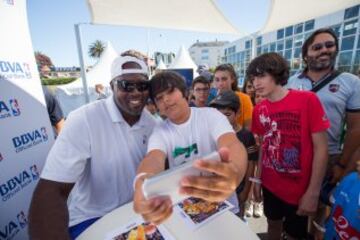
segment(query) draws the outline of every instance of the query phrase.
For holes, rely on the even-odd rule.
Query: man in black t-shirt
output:
[[[233,91],[229,90],[221,93],[213,100],[209,104],[210,107],[214,107],[224,114],[228,119],[234,130],[238,138],[244,145],[247,151],[248,159],[248,167],[244,179],[237,188],[237,193],[239,202],[239,206],[240,210],[239,214],[241,218],[244,218],[244,207],[250,191],[251,189],[251,183],[248,179],[254,176],[254,173],[256,162],[258,159],[258,147],[255,140],[254,135],[249,131],[238,124],[237,120],[237,114],[239,113],[240,105],[239,98]]]
[[[45,87],[43,85],[43,90],[45,98],[47,109],[49,116],[51,124],[53,127],[55,131],[56,135],[59,134],[60,131],[63,126],[64,122],[64,117],[63,112],[61,108],[60,104],[54,95],[51,94],[49,90]]]

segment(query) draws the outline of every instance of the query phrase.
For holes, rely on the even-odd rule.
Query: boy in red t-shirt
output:
[[[255,87],[257,93],[264,97],[263,101],[256,106],[253,113],[252,132],[260,136],[261,145],[259,166],[256,175],[262,179],[254,180],[261,183],[263,192],[264,204],[264,211],[268,221],[268,239],[280,239],[283,231],[289,239],[305,239],[307,235],[307,216],[316,212],[321,184],[324,176],[327,162],[327,140],[326,129],[330,126],[320,102],[316,95],[311,92],[288,90],[283,87],[287,82],[289,75],[289,70],[286,60],[276,53],[268,53],[255,58],[250,64],[247,70],[247,74]],[[260,199],[260,184],[255,185],[255,197]]]

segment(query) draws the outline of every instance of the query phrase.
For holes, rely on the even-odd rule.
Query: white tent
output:
[[[310,20],[319,16],[326,15],[333,12],[353,6],[360,3],[359,0],[272,0],[271,6],[269,10],[269,16],[267,20],[265,25],[261,31],[263,33],[269,32],[280,28],[289,26],[298,23],[305,21]]]
[[[159,63],[156,68],[158,70],[166,70],[167,68],[162,59],[160,59]]]
[[[110,72],[111,64],[118,54],[115,50],[110,42],[107,42],[105,49],[100,58],[96,64],[86,75],[87,82],[89,90],[90,100],[96,100],[97,94],[95,91],[95,84],[102,84],[105,88],[105,92],[109,94],[111,92],[110,90],[109,83],[111,79],[111,74]],[[66,115],[71,111],[85,104],[84,91],[82,82],[82,78],[78,78],[73,82],[69,84],[58,86],[56,90],[56,94],[59,100],[63,110]]]
[[[153,0],[93,0],[88,0],[93,25],[94,24],[105,24],[148,27],[173,29],[180,30],[188,30],[204,32],[239,34],[238,30],[229,23],[217,7],[213,0]]]
[[[189,54],[188,50],[186,50],[184,46],[181,46],[176,56],[176,57],[172,63],[169,67],[169,69],[184,69],[188,68],[193,69],[193,76],[194,78],[198,76],[197,70],[197,66],[192,59]]]

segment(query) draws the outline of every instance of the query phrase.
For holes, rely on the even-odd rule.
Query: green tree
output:
[[[97,40],[91,44],[90,45],[88,51],[88,55],[92,58],[100,58],[100,57],[103,52],[105,48],[105,44],[101,41],[99,40]]]

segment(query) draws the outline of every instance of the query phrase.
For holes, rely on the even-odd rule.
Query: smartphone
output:
[[[156,175],[149,178],[145,179],[142,187],[145,198],[147,199],[158,196],[169,196],[171,199],[173,204],[175,204],[188,197],[189,196],[179,194],[180,184],[181,179],[186,176],[202,176],[211,175],[211,173],[197,169],[193,167],[194,160],[185,163],[181,165],[164,171]],[[212,153],[203,157],[197,159],[202,159],[208,161],[221,161],[220,156],[218,152],[212,152]]]

